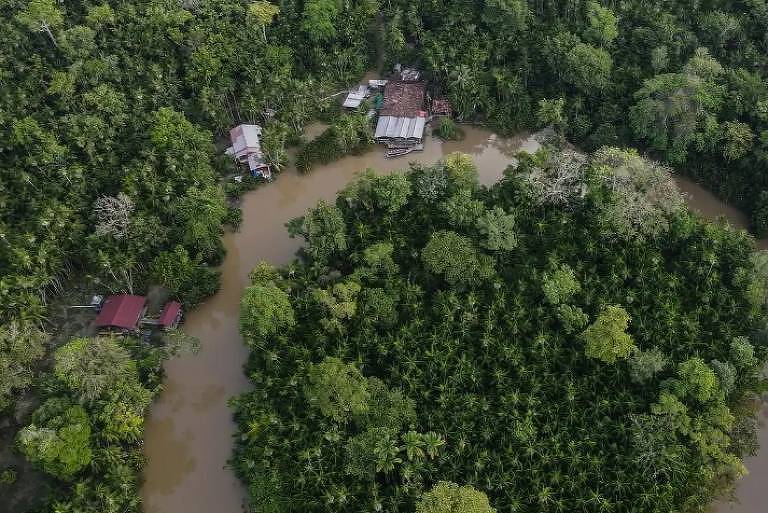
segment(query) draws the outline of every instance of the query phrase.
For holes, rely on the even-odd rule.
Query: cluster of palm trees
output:
[[[297,319],[293,329],[258,341],[248,367],[255,389],[233,401],[243,435],[234,458],[239,475],[249,484],[256,510],[277,504],[299,505],[303,511],[356,511],[377,506],[386,511],[411,511],[419,496],[440,480],[466,484],[486,492],[497,511],[584,512],[679,511],[706,504],[733,481],[682,435],[666,442],[681,455],[667,472],[649,473],[632,419],[652,415],[661,390],[671,387],[677,365],[698,356],[707,375],[712,360],[729,361],[731,340],[759,329],[764,321],[749,283],[755,283],[750,237],[722,226],[708,225],[683,209],[669,214],[668,226],[660,236],[637,237],[607,230],[610,203],[623,198],[599,183],[568,210],[536,202],[525,178],[524,162],[491,189],[480,188],[470,180],[457,181],[449,165],[413,169],[407,176],[409,187],[387,205],[387,178],[365,177],[365,187],[351,185],[332,209],[345,223],[333,229],[348,243],[323,253],[322,263],[309,248],[297,266],[274,282],[288,294]],[[366,424],[324,417],[306,399],[307,370],[332,356],[373,380],[379,380],[405,401],[372,400],[370,409],[401,420],[396,429],[380,431],[377,443],[365,444]],[[582,311],[593,322],[606,305],[621,305],[631,319],[627,332],[639,351],[655,350],[663,362],[646,380],[632,380],[631,367],[644,364],[637,352],[610,363],[587,357],[582,329],[565,328],[563,305]],[[456,230],[493,263],[493,273],[477,282],[450,281],[424,264],[420,255],[434,231]],[[517,245],[488,251],[476,226],[452,224],[441,205],[466,192],[486,209],[501,208],[514,217]],[[341,321],[344,330],[329,329],[321,292],[352,279],[360,285],[352,314]],[[747,411],[739,406],[759,388],[756,373],[744,370],[729,391],[718,392],[722,405],[743,418]],[[375,315],[370,290],[383,290],[392,301],[397,321],[382,323]],[[683,399],[687,415],[706,428],[712,404]],[[727,451],[739,457],[743,434],[725,432]],[[568,290],[554,302],[551,280],[559,272]],[[247,425],[255,418],[268,418],[256,436],[249,436]],[[369,473],[349,472],[368,458],[377,462]],[[370,266],[371,246],[389,265]],[[427,190],[418,186],[435,173],[443,175]],[[377,196],[377,202],[359,200],[359,194]],[[461,267],[462,259],[446,254],[446,259]],[[758,338],[751,341],[763,356],[765,350]]]

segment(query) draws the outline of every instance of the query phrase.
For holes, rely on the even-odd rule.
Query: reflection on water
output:
[[[164,390],[153,406],[147,422],[145,449],[148,460],[142,493],[145,513],[236,513],[242,510],[246,495],[245,489],[226,465],[231,453],[235,428],[227,402],[228,398],[248,389],[249,384],[241,369],[248,352],[237,331],[239,300],[252,267],[262,259],[281,266],[292,259],[301,241],[288,238],[284,225],[321,199],[329,200],[360,170],[371,168],[383,173],[405,168],[410,161],[431,164],[450,152],[459,151],[472,155],[479,168],[481,183],[488,185],[496,181],[519,150],[535,151],[539,144],[531,137],[502,138],[483,130],[467,127],[465,140],[458,142],[427,141],[424,152],[412,154],[400,159],[386,159],[380,146],[361,156],[350,156],[330,165],[317,167],[308,175],[300,175],[293,169],[286,170],[272,183],[247,194],[242,204],[243,222],[240,232],[223,236],[227,254],[221,269],[221,290],[188,316],[183,330],[202,341],[199,354],[177,357],[165,363],[166,377]],[[768,475],[768,455],[764,450],[759,457],[748,460],[747,465],[754,473],[740,482],[739,493],[744,505],[731,511],[727,505],[720,507],[720,513],[732,512],[764,513],[768,511],[759,500],[761,493],[758,476]],[[739,212],[723,204],[706,191],[679,177],[680,188],[689,193],[689,204],[707,216],[723,214],[739,227],[746,222]],[[307,129],[313,134],[319,133],[323,127],[315,125]],[[767,431],[762,430],[762,446],[768,446]]]

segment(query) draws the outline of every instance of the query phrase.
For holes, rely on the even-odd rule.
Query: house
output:
[[[260,139],[262,128],[257,125],[242,124],[230,130],[230,137],[232,145],[224,152],[232,156],[240,163],[247,163],[252,176],[261,176],[268,179],[271,178],[271,171],[269,166],[265,161],[261,150]]]
[[[360,106],[360,105],[365,98],[369,96],[369,87],[364,85],[359,85],[356,89],[350,90],[345,100],[342,105],[346,108],[355,109]]]
[[[95,326],[101,330],[105,330],[123,332],[134,332],[138,330],[140,322],[146,311],[146,299],[142,296],[122,294],[108,297],[103,304],[95,321]]]
[[[379,115],[374,137],[377,142],[385,144],[390,148],[413,148],[422,144],[427,113],[423,110],[426,84],[421,82],[389,81],[385,87],[383,103]]]
[[[174,329],[181,323],[182,316],[182,309],[181,304],[175,301],[167,302],[162,310],[158,321],[159,325],[163,330]]]
[[[431,110],[431,114],[435,117],[450,117],[452,114],[452,107],[450,103],[447,99],[443,98],[435,98],[432,102]]]

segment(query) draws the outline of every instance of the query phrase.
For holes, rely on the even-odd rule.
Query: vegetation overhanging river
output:
[[[225,234],[223,242],[228,252],[221,268],[221,290],[201,306],[187,315],[184,330],[202,341],[199,354],[177,357],[167,362],[164,390],[152,407],[145,434],[145,451],[148,458],[142,494],[145,513],[236,513],[244,509],[246,491],[226,464],[231,452],[235,428],[227,402],[229,398],[247,389],[248,381],[241,368],[249,354],[238,332],[239,301],[252,267],[261,260],[280,265],[291,261],[301,241],[288,238],[285,223],[322,199],[330,200],[358,171],[369,168],[386,173],[406,167],[409,161],[432,163],[449,153],[459,151],[472,155],[480,171],[480,181],[485,184],[494,183],[519,150],[535,151],[539,144],[531,137],[500,138],[482,129],[466,128],[466,138],[460,142],[443,143],[434,139],[428,140],[424,152],[396,160],[385,159],[379,147],[359,156],[351,156],[326,166],[318,167],[306,176],[291,168],[282,173],[274,182],[245,195],[242,205],[243,222],[239,232]],[[765,425],[768,409],[761,411],[760,454],[744,462],[751,473],[739,482],[737,492],[740,503],[717,505],[718,513],[764,513],[766,500],[760,483],[768,474],[768,430]],[[723,203],[706,190],[679,176],[678,185],[687,195],[689,205],[711,219],[722,215],[737,227],[744,227],[747,219],[739,211]],[[758,247],[768,249],[768,240],[761,240]]]

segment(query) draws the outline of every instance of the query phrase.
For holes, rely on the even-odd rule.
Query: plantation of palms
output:
[[[234,458],[235,469],[248,486],[253,511],[590,512],[701,512],[713,498],[726,492],[744,471],[741,458],[755,449],[753,398],[762,388],[759,370],[766,352],[764,311],[768,281],[764,256],[755,252],[751,238],[726,226],[706,223],[685,208],[667,170],[629,151],[605,148],[590,156],[550,148],[521,158],[493,188],[480,187],[471,158],[456,154],[431,167],[414,166],[408,173],[379,176],[368,170],[338,195],[335,204],[322,203],[288,225],[291,234],[307,240],[296,262],[280,270],[263,263],[255,269],[242,303],[241,330],[252,351],[247,367],[254,389],[232,401],[240,432]]]

